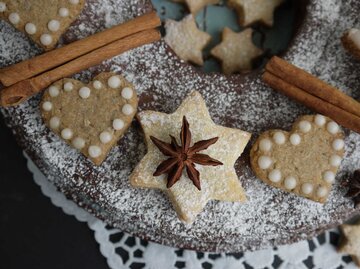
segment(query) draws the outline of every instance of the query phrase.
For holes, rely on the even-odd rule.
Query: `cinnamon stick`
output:
[[[349,112],[331,103],[327,102],[320,98],[316,96],[312,95],[296,86],[271,73],[267,71],[263,74],[262,80],[271,87],[287,96],[317,112],[321,114],[325,115],[329,117],[341,125],[358,133],[360,133],[360,117]]]
[[[103,60],[111,58],[133,48],[157,41],[161,38],[159,31],[154,29],[151,29],[131,35],[120,40],[118,40],[80,57],[52,70],[33,78],[24,80],[0,91],[0,105],[5,107],[19,104],[38,92],[47,87],[57,80],[70,76],[75,73],[101,63]]]
[[[270,60],[264,69],[269,72],[273,74],[287,82],[307,92],[312,95],[316,96],[334,105],[355,115],[360,117],[360,103],[354,99],[332,86],[301,69],[278,57],[274,56]]]
[[[122,24],[74,42],[65,46],[11,66],[0,70],[0,82],[5,86],[10,86],[18,82],[32,77],[54,68],[69,61],[79,57],[112,42],[142,31],[155,28],[161,25],[160,19],[155,12],[151,12]]]

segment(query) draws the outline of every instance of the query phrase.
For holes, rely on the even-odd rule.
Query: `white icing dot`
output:
[[[53,104],[51,102],[47,101],[43,103],[42,107],[44,111],[51,111],[53,107]]]
[[[27,34],[32,35],[36,33],[37,29],[38,28],[34,25],[36,24],[31,23],[27,23],[25,26],[25,30]]]
[[[50,20],[48,23],[48,29],[53,32],[57,32],[60,28],[60,22],[58,20],[52,19],[54,20]]]
[[[99,157],[102,153],[102,151],[100,147],[98,146],[93,145],[89,147],[88,152],[90,157],[95,158]]]
[[[333,183],[334,183],[335,179],[335,173],[329,170],[327,171],[323,174],[323,180],[330,184]]]
[[[75,137],[77,138],[73,139],[72,144],[74,147],[75,148],[79,150],[83,149],[85,147],[85,143],[86,143],[84,139],[79,137]]]
[[[14,24],[18,24],[20,21],[20,17],[18,13],[11,13],[8,18],[11,23]]]
[[[132,114],[134,112],[134,108],[129,104],[125,104],[122,108],[122,110],[123,114],[128,115],[128,116]]]
[[[286,138],[284,134],[281,132],[275,132],[273,136],[273,138],[276,144],[281,145],[285,143],[286,142]]]
[[[51,118],[49,124],[50,124],[50,128],[53,129],[58,129],[60,126],[60,118],[59,118],[55,116]]]
[[[268,176],[269,180],[275,183],[277,183],[281,181],[282,175],[280,170],[279,169],[275,169],[271,171]]]
[[[313,184],[309,183],[304,183],[301,188],[302,192],[306,195],[308,195],[312,193],[313,191]]]
[[[108,86],[111,88],[115,89],[120,87],[121,85],[121,79],[117,76],[111,76],[108,80]]]
[[[332,155],[330,159],[330,165],[334,167],[336,167],[340,166],[342,159],[340,156],[336,155]]]
[[[292,190],[296,187],[297,183],[297,181],[295,177],[289,176],[285,179],[284,184],[286,189],[288,190]]]
[[[133,96],[133,91],[130,87],[126,87],[122,90],[121,94],[124,99],[131,99]]]
[[[42,43],[45,47],[46,46],[50,45],[53,41],[52,36],[48,34],[42,34],[40,38],[41,45]]]
[[[100,139],[101,143],[105,144],[109,143],[112,139],[113,138],[112,134],[106,131],[102,132],[100,135]]]
[[[119,130],[123,129],[125,124],[123,120],[119,119],[115,119],[113,122],[113,126],[114,130]]]
[[[336,122],[332,121],[328,123],[327,126],[327,131],[332,134],[335,134],[339,132],[339,126]]]
[[[301,139],[300,135],[296,134],[292,134],[290,137],[290,139],[289,139],[291,144],[295,146],[300,144],[301,143]]]
[[[69,92],[73,90],[74,86],[72,82],[66,82],[64,85],[64,90],[67,92]]]
[[[4,2],[0,2],[0,12],[2,12],[6,11],[6,7],[7,8],[5,3]]]
[[[322,115],[319,114],[315,116],[315,124],[320,127],[324,126],[326,122],[326,118]]]
[[[69,2],[70,3],[76,5],[74,4],[79,4],[79,0],[68,0]]]
[[[58,12],[59,16],[64,17],[70,16],[69,15],[69,10],[67,8],[61,7],[63,8],[60,8]]]
[[[325,187],[322,186],[318,187],[316,194],[318,198],[319,196],[320,198],[325,197],[328,193],[328,189]]]
[[[71,129],[67,128],[66,128],[62,130],[61,133],[61,137],[66,140],[68,140],[72,138],[73,136],[73,131]]]
[[[261,170],[262,169],[264,170],[270,168],[270,166],[271,166],[273,162],[271,158],[267,156],[260,156],[258,159],[258,164]]]
[[[343,149],[345,145],[345,144],[343,139],[335,139],[332,144],[332,146],[334,150],[339,151]]]
[[[310,122],[305,120],[301,121],[300,121],[299,125],[299,129],[304,133],[308,133],[311,129],[312,127]]]
[[[266,152],[270,151],[272,147],[272,143],[271,140],[266,138],[267,139],[262,139],[259,144],[259,146],[260,150]]]
[[[93,82],[93,87],[98,90],[102,89],[103,86],[101,82],[97,80]]]
[[[79,93],[80,97],[84,99],[86,99],[90,97],[91,91],[88,87],[82,87],[81,89],[80,87]]]
[[[56,97],[58,96],[60,92],[59,93],[59,88],[56,86],[50,86],[49,89],[49,95],[52,97]]]

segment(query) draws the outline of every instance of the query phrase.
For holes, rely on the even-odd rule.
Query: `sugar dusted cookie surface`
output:
[[[339,252],[344,253],[350,254],[352,257],[354,262],[360,267],[360,223],[355,224],[357,225],[341,225],[340,228],[342,235],[343,236],[338,249]]]
[[[201,95],[197,92],[193,92],[190,96],[185,99],[180,107],[172,114],[168,114],[151,111],[146,111],[138,113],[138,118],[144,131],[148,152],[135,169],[130,178],[131,184],[136,187],[151,188],[160,189],[167,193],[180,219],[188,223],[194,222],[196,217],[203,209],[206,205],[208,201],[213,199],[218,200],[236,202],[242,202],[246,200],[246,196],[235,171],[234,166],[235,162],[242,153],[250,138],[250,134],[238,129],[232,129],[216,125],[211,119],[205,103]],[[205,150],[201,151],[202,154],[206,154],[219,161],[224,165],[217,166],[207,166],[195,165],[200,174],[201,190],[196,187],[184,171],[179,179],[171,188],[167,188],[167,180],[165,176],[153,176],[159,164],[168,158],[154,145],[150,137],[152,136],[168,143],[171,141],[169,134],[178,139],[182,124],[185,115],[191,130],[191,141],[196,142],[214,137],[218,137],[217,141]],[[180,140],[176,141],[180,144]]]
[[[321,115],[310,115],[299,118],[294,124],[291,133],[280,130],[270,130],[260,135],[251,150],[251,165],[257,177],[269,185],[282,189],[321,203],[325,203],[329,194],[336,175],[344,155],[344,135],[337,123],[328,118]]]
[[[359,60],[360,60],[360,30],[355,28],[351,29],[344,34],[341,40],[344,47],[347,50]]]
[[[121,76],[114,73],[100,73],[93,81],[86,85],[79,81],[72,79],[64,79],[55,83],[45,91],[40,107],[45,123],[51,130],[57,134],[71,146],[80,151],[97,165],[101,164],[111,149],[124,134],[130,125],[135,114],[136,114],[138,102],[136,92],[133,86]]]
[[[85,5],[85,0],[4,0],[0,0],[0,19],[4,19],[17,29],[25,33],[35,42],[46,50],[51,49],[55,47],[60,37],[78,16]]]

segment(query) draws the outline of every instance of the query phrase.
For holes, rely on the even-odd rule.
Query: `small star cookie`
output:
[[[351,255],[355,263],[360,267],[360,223],[359,223],[355,225],[342,225],[341,224],[340,229],[343,235],[343,238],[338,249],[339,253],[346,253]]]
[[[190,11],[193,15],[195,15],[206,6],[209,5],[219,4],[220,0],[173,0],[173,2],[184,3],[186,3]]]
[[[252,70],[252,61],[263,53],[263,51],[254,45],[252,41],[252,29],[247,29],[239,33],[234,32],[230,29],[226,27],[223,31],[222,36],[222,42],[211,50],[211,54],[222,62],[222,68],[224,73],[228,75],[237,72],[244,72]]]
[[[268,26],[273,26],[273,18],[274,10],[285,0],[229,0],[228,5],[233,8],[237,11],[239,17],[239,21],[240,25],[244,27],[259,21],[263,23]]]
[[[242,153],[250,138],[250,134],[238,129],[233,129],[216,125],[212,120],[202,96],[196,91],[186,98],[178,109],[172,115],[153,111],[143,111],[137,115],[144,131],[148,152],[135,169],[130,177],[130,181],[133,187],[152,188],[163,190],[169,197],[180,219],[188,223],[192,223],[210,199],[234,202],[242,202],[246,200],[246,196],[235,171],[234,164]],[[168,166],[175,165],[172,154],[180,146],[193,152],[200,151],[197,156],[179,156],[186,166],[164,169],[164,165]],[[191,131],[190,135],[184,136],[184,122]],[[199,184],[193,185],[200,177],[201,189]],[[168,176],[163,175],[163,171],[170,171]],[[195,164],[187,163],[190,157]],[[174,174],[179,174],[180,178],[174,178]],[[181,132],[181,139],[178,138]],[[181,172],[176,170],[183,169]]]
[[[172,20],[167,20],[165,25],[166,31],[165,41],[174,51],[182,60],[187,61],[194,63],[198,65],[203,65],[202,51],[209,43],[211,39],[210,35],[198,29],[195,21],[192,15],[189,15],[179,22]]]

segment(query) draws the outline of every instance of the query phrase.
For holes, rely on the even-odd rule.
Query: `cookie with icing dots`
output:
[[[100,73],[93,81],[86,85],[79,81],[67,78],[59,81],[50,86],[44,93],[40,107],[44,121],[51,130],[57,134],[71,146],[80,151],[97,165],[102,163],[111,149],[124,134],[130,125],[136,113],[138,102],[137,95],[133,85],[121,76],[114,73]]]
[[[260,135],[251,150],[251,166],[257,177],[266,183],[270,185],[295,194],[321,203],[325,203],[329,194],[337,172],[344,156],[344,134],[337,123],[326,117],[321,115],[307,115],[299,118],[294,124],[292,130],[288,132],[281,130],[270,130]]]
[[[20,31],[25,33],[36,43],[46,50],[49,50],[55,47],[60,37],[78,16],[82,10],[85,4],[85,0],[19,0],[15,1],[11,0],[0,0],[0,19],[4,19]]]
[[[355,57],[359,60],[360,60],[360,30],[355,28],[354,28],[352,29],[351,29],[344,34],[341,40],[342,40],[342,43],[345,49],[348,51]]]

